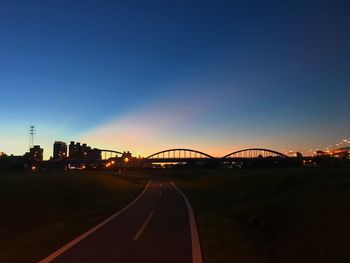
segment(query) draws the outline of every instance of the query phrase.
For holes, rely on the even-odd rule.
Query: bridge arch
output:
[[[176,149],[171,149],[165,150],[152,154],[145,158],[146,160],[155,159],[200,159],[205,158],[214,159],[214,157],[210,155],[200,151],[191,149],[179,148],[174,148]]]
[[[276,157],[287,158],[289,157],[284,154],[270,149],[260,148],[247,148],[249,149],[244,149],[232,152],[232,153],[226,155],[221,159],[238,158],[257,158],[261,156],[262,157]]]

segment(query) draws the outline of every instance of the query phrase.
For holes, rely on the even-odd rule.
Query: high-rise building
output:
[[[74,152],[74,150],[75,142],[73,141],[71,141],[69,145],[69,156],[72,156]]]
[[[76,145],[74,141],[71,141],[69,145],[69,156],[71,157],[80,153],[79,149],[80,145],[80,142],[79,144],[77,143]]]
[[[67,157],[67,146],[65,142],[59,141],[55,141],[53,148],[53,159],[59,160]]]
[[[43,149],[38,145],[36,145],[29,149],[31,150],[24,155],[24,156],[27,160],[36,161],[42,161],[43,159]]]
[[[69,145],[69,157],[71,157],[75,159],[101,159],[101,151],[95,148],[96,149],[93,149],[85,143],[81,144],[80,142],[75,143],[74,141],[71,141]]]

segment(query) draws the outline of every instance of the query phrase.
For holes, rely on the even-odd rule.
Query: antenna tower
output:
[[[33,124],[31,127],[30,125],[29,134],[29,149],[33,147],[34,145],[34,139],[35,131],[35,127]]]

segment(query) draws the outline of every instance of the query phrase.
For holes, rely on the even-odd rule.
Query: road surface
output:
[[[135,262],[170,263],[201,263],[200,249],[197,232],[192,210],[187,200],[179,190],[167,179],[160,177],[151,177],[150,182],[141,194],[127,207],[79,237],[41,261],[41,263],[52,262],[56,263],[83,262],[114,262],[131,263]]]

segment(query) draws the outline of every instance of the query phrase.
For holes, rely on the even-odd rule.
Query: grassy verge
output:
[[[350,231],[350,169],[321,168],[317,169],[310,169],[214,170],[190,170],[162,171],[162,173],[170,176],[189,198],[196,212],[204,259],[206,263],[234,262],[238,263],[245,262],[301,263],[306,262],[350,262],[350,247],[349,243]]]
[[[127,178],[104,172],[75,172],[67,174],[56,172],[48,172],[35,175],[25,172],[1,171],[0,180],[0,262],[36,262],[76,237],[116,211],[128,204],[143,189],[145,182],[135,178]]]

